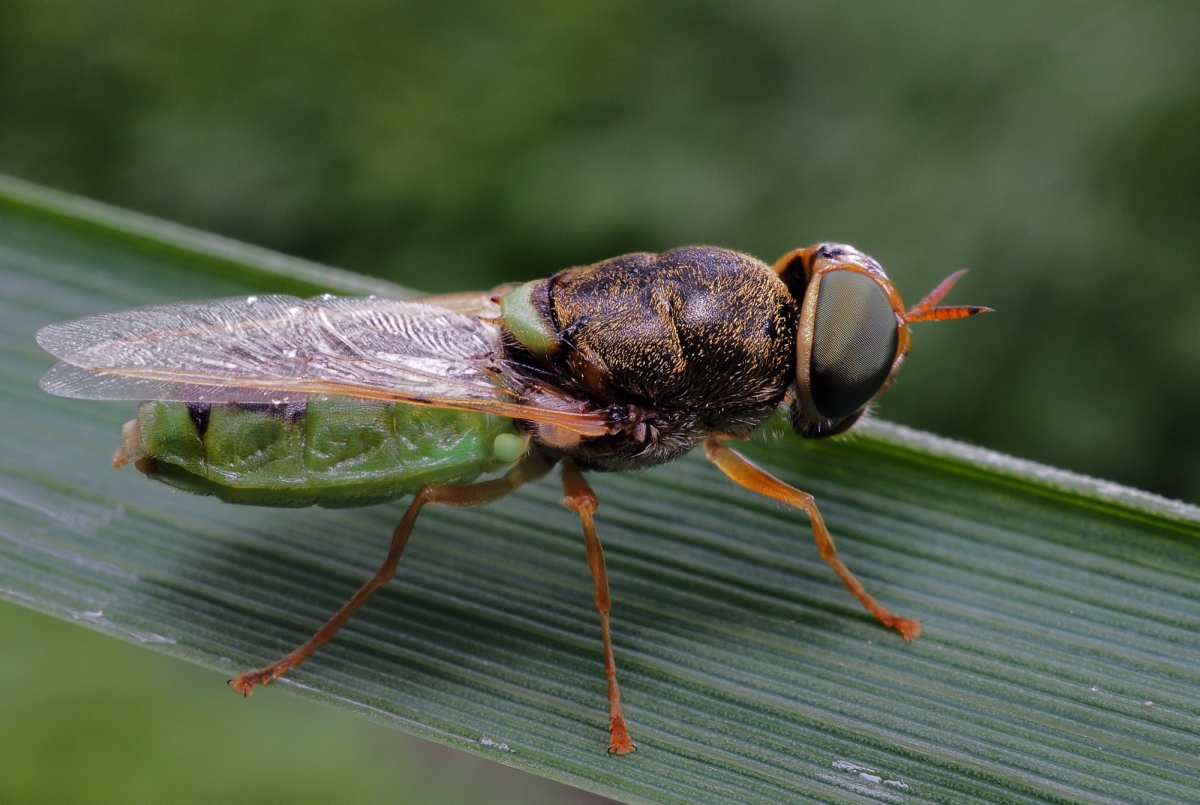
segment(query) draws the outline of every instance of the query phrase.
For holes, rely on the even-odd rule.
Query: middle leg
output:
[[[608,681],[608,697],[610,704],[610,737],[608,753],[622,755],[635,751],[637,747],[630,737],[620,702],[620,693],[616,677],[616,667],[612,649],[609,621],[611,602],[603,550],[594,526],[593,515],[599,504],[598,499],[578,468],[570,458],[563,460],[562,472],[564,492],[562,504],[579,514],[583,528],[588,561],[595,587],[595,603],[600,615],[604,656],[604,668]]]

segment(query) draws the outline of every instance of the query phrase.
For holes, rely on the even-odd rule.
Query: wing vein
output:
[[[334,394],[477,411],[558,425],[590,437],[610,432],[608,413],[524,372],[519,382],[528,393],[518,394],[504,382],[520,370],[505,360],[497,325],[451,308],[414,301],[324,296],[306,300],[285,296],[243,297],[140,308],[52,325],[38,332],[38,343],[64,362],[47,373],[41,386],[56,395],[99,399],[151,399],[216,402],[273,399],[272,395]]]

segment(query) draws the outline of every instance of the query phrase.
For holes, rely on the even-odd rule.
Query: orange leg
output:
[[[612,649],[609,621],[611,602],[603,550],[597,535],[592,516],[599,506],[598,498],[583,477],[577,466],[569,459],[564,459],[562,472],[564,492],[562,504],[577,513],[580,517],[584,533],[587,557],[595,585],[595,603],[600,616],[604,658],[604,668],[608,682],[608,697],[610,704],[610,736],[609,753],[623,755],[635,751],[637,747],[630,737],[620,702],[620,693],[616,677],[616,667]]]
[[[917,620],[898,617],[879,604],[865,589],[839,559],[833,540],[818,510],[813,497],[780,481],[723,443],[732,437],[726,434],[714,433],[705,438],[704,447],[707,458],[736,483],[748,489],[805,511],[809,517],[820,555],[831,567],[851,593],[886,626],[898,630],[907,641],[920,635],[920,625]]]
[[[228,682],[234,690],[246,696],[251,694],[255,685],[270,682],[300,664],[319,646],[331,639],[360,605],[393,576],[420,511],[425,504],[463,507],[481,505],[499,499],[527,482],[537,479],[548,472],[554,465],[535,452],[530,452],[501,478],[464,486],[424,486],[418,491],[404,516],[394,531],[388,554],[374,576],[363,585],[345,605],[308,640],[282,659],[265,667],[240,674]]]

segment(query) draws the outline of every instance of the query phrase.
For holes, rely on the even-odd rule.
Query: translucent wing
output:
[[[324,296],[311,299],[274,295],[242,297],[134,309],[52,325],[37,333],[38,344],[63,361],[43,377],[42,388],[56,395],[97,399],[156,399],[192,402],[253,402],[294,400],[309,394],[327,393],[479,411],[558,425],[587,436],[609,433],[605,412],[536,382],[511,383],[500,347],[500,331],[495,325],[447,306],[414,301]]]
[[[487,292],[469,292],[425,297],[415,300],[421,303],[450,309],[468,315],[490,318],[500,317],[501,311],[499,304],[491,300],[511,290],[512,285],[506,285]]]

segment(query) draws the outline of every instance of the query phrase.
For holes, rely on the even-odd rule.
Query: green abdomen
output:
[[[138,462],[154,478],[188,491],[216,496],[231,503],[292,507],[315,505],[338,507],[367,505],[393,499],[426,485],[463,484],[506,463],[496,457],[494,446],[497,435],[515,433],[511,420],[487,414],[329,396],[311,397],[306,404],[262,405],[194,405],[148,401],[140,406],[137,420],[128,424],[122,451],[127,458],[151,458],[153,462]]]

